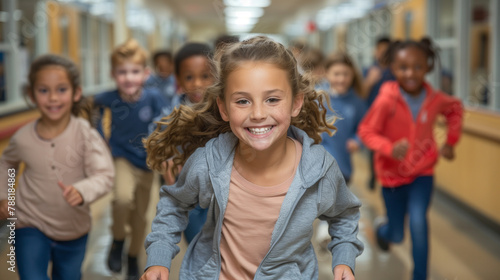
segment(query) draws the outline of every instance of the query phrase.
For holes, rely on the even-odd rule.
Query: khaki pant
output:
[[[114,240],[124,240],[127,234],[126,229],[127,223],[130,227],[131,231],[131,238],[128,255],[133,256],[138,256],[139,252],[144,249],[145,232],[147,224],[146,213],[150,198],[150,192],[154,176],[153,172],[141,169],[134,166],[127,160],[123,158],[115,158],[114,161],[116,175],[115,176],[115,184],[113,190],[112,212],[113,218],[112,231]]]

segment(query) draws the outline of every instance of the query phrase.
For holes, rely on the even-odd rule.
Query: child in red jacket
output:
[[[447,159],[454,159],[454,146],[460,138],[463,109],[460,101],[432,88],[425,80],[425,75],[432,70],[437,56],[429,39],[419,41],[397,41],[391,44],[385,58],[397,80],[384,83],[378,96],[359,127],[358,133],[365,145],[375,151],[375,171],[383,186],[382,190],[387,212],[387,222],[376,227],[377,243],[382,250],[388,250],[391,242],[402,242],[404,233],[404,222],[407,212],[409,217],[414,263],[413,280],[427,279],[428,246],[427,211],[431,198],[433,186],[433,169],[440,154]],[[445,115],[448,127],[447,140],[439,152],[433,137],[433,126],[438,115]]]

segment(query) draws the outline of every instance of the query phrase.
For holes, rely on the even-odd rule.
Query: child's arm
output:
[[[369,68],[363,81],[363,86],[364,92],[369,92],[372,88],[382,77],[382,71],[379,67],[373,66]]]
[[[332,252],[332,269],[334,270],[340,265],[344,265],[349,267],[353,272],[355,267],[355,258],[361,254],[364,247],[362,242],[357,238],[358,230],[358,223],[360,216],[359,209],[361,205],[360,201],[351,192],[346,185],[338,166],[335,162],[327,172],[326,177],[320,181],[321,199],[321,205],[329,205],[330,207],[324,211],[319,218],[328,222],[329,226],[329,233],[332,237],[331,241],[328,245],[328,250]]]
[[[208,176],[208,171],[205,153],[203,148],[196,150],[187,160],[182,170],[176,183],[170,186],[166,185],[162,186],[160,192],[160,200],[157,206],[157,213],[152,224],[152,231],[148,235],[145,242],[147,257],[146,269],[153,266],[160,266],[170,268],[172,259],[178,254],[179,250],[178,244],[181,239],[181,234],[187,226],[188,222],[188,211],[194,208],[200,201],[202,195],[205,201],[209,201],[211,194],[205,189],[210,183]]]
[[[388,157],[392,157],[393,143],[387,138],[382,135],[382,132],[386,122],[388,116],[388,112],[386,108],[391,105],[384,104],[384,100],[380,98],[377,98],[359,125],[358,130],[358,134],[362,141],[369,149],[380,153]]]
[[[14,135],[10,140],[9,145],[5,149],[0,159],[0,221],[9,217],[8,205],[9,199],[9,193],[16,194],[12,192],[11,183],[16,180],[17,170],[19,165],[21,161],[18,156],[16,143]],[[11,190],[11,192],[8,191]]]
[[[441,155],[447,159],[452,160],[454,157],[454,147],[460,138],[462,127],[463,112],[463,108],[460,100],[444,94],[439,94],[442,99],[441,113],[445,116],[448,128],[446,141],[441,150]]]
[[[91,203],[102,196],[107,193],[112,189],[114,177],[114,168],[112,158],[109,150],[104,141],[95,129],[89,129],[88,133],[83,141],[85,141],[84,164],[83,168],[85,169],[86,178],[71,185],[76,189],[83,199],[83,203],[87,204]]]

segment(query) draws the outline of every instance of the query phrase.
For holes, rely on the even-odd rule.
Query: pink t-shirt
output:
[[[220,248],[222,261],[220,279],[253,279],[257,268],[268,251],[270,246],[271,236],[276,222],[278,218],[281,206],[285,196],[295,176],[296,170],[299,163],[302,151],[302,145],[297,141],[293,139],[296,151],[294,175],[288,178],[281,183],[275,186],[261,186],[254,184],[243,178],[237,170],[233,167],[231,175],[229,197],[222,227],[221,247]]]

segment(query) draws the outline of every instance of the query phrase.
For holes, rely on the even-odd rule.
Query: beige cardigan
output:
[[[8,198],[8,169],[13,168],[17,169],[21,161],[25,163],[25,170],[19,179],[15,195],[15,205],[16,228],[35,227],[52,239],[63,241],[77,239],[90,231],[91,223],[89,204],[110,191],[113,185],[114,175],[114,169],[111,155],[107,146],[96,130],[92,128],[86,120],[72,116],[67,128],[58,136],[50,140],[44,140],[39,137],[35,130],[36,121],[29,123],[17,131],[12,137],[0,160],[0,201]],[[84,201],[83,205],[71,207],[62,196],[62,190],[58,184],[59,179],[66,185],[72,185],[80,192]]]

